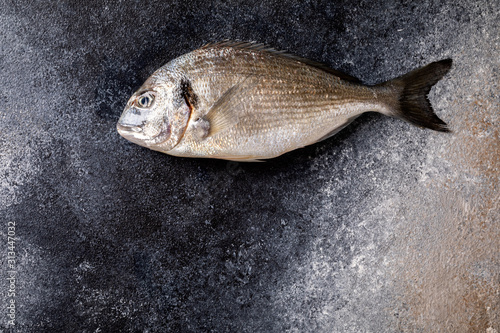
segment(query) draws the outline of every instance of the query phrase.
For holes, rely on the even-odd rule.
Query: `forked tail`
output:
[[[434,112],[427,96],[432,86],[436,83],[450,70],[452,63],[452,59],[447,59],[431,63],[421,68],[412,71],[402,76],[382,84],[379,86],[393,86],[399,93],[398,101],[399,103],[392,112],[392,116],[405,120],[413,124],[434,130],[444,132],[450,132],[445,122],[440,119]]]

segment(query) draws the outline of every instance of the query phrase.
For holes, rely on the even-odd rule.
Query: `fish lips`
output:
[[[171,127],[168,121],[164,121],[162,125],[158,134],[153,137],[148,136],[143,133],[143,127],[141,126],[133,125],[120,122],[117,123],[117,130],[120,135],[126,139],[134,143],[144,146],[149,147],[161,144],[165,142],[170,138],[171,134]]]

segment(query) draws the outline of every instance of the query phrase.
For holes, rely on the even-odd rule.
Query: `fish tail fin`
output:
[[[438,117],[434,112],[427,96],[432,86],[438,82],[450,69],[452,65],[452,58],[431,63],[421,68],[412,71],[402,76],[382,84],[379,86],[390,86],[395,88],[399,93],[397,106],[391,109],[391,116],[402,119],[410,123],[423,127],[442,132],[450,132],[447,124]]]

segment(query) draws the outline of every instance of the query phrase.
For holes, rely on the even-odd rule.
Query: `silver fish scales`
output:
[[[449,71],[452,61],[448,59],[433,63],[395,79],[373,86],[364,85],[357,79],[315,62],[270,49],[260,44],[235,42],[223,42],[205,46],[175,59],[156,71],[130,99],[117,125],[119,133],[127,139],[140,145],[175,156],[215,158],[242,161],[251,161],[272,158],[293,150],[325,139],[335,134],[364,112],[373,111],[408,121],[416,125],[444,132],[448,131],[447,125],[434,114],[427,95],[433,85]]]

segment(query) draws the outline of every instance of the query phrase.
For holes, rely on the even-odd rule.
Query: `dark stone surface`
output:
[[[119,2],[90,0],[80,2],[6,1],[0,14],[0,103],[0,203],[2,259],[0,328],[23,332],[322,332],[499,331],[499,142],[498,128],[500,48],[499,5],[489,1],[350,2],[236,1],[133,1]],[[331,139],[264,163],[243,164],[213,160],[175,158],[142,148],[119,137],[114,126],[129,96],[154,70],[175,57],[210,42],[224,39],[256,41],[331,65],[370,84],[379,83],[435,60],[451,57],[456,62],[450,74],[433,89],[430,98],[438,115],[452,126],[452,135],[418,129],[400,121],[368,113]],[[15,297],[6,296],[9,286],[7,222],[15,222]],[[15,300],[15,326],[9,325],[7,303]]]

